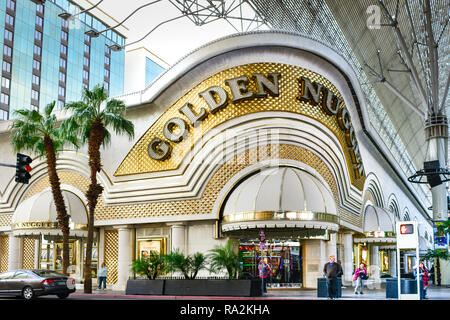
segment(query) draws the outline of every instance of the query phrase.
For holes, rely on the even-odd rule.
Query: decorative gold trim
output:
[[[248,212],[236,213],[224,216],[222,220],[223,224],[240,222],[251,221],[281,220],[288,221],[313,221],[322,222],[339,223],[339,217],[336,215],[321,212],[303,211],[262,211],[260,212]]]

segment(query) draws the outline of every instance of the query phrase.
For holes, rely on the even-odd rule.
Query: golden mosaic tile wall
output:
[[[305,163],[313,168],[325,179],[333,193],[336,203],[340,203],[337,184],[330,170],[321,159],[312,152],[298,146],[280,144],[282,145],[261,146],[252,148],[234,156],[234,158],[226,162],[215,172],[210,180],[207,184],[200,199],[185,200],[177,201],[165,201],[136,204],[108,206],[103,205],[102,199],[100,199],[96,208],[95,217],[96,221],[101,220],[108,220],[163,216],[198,215],[211,213],[218,195],[220,191],[231,177],[246,167],[251,165],[258,161],[273,159],[290,159]],[[87,189],[90,180],[77,173],[69,171],[61,171],[60,174],[61,183],[72,185],[78,188],[84,193]],[[341,219],[356,226],[362,226],[361,217],[353,214],[337,205]],[[48,178],[46,177],[32,185],[25,198],[43,190],[49,186]]]
[[[22,268],[27,269],[34,269],[35,267],[35,246],[36,242],[35,239],[25,238],[23,238],[23,253]]]
[[[9,226],[11,225],[12,217],[14,215],[10,214],[4,214],[0,215],[0,226]]]
[[[117,283],[118,277],[118,230],[105,230],[105,240],[104,259],[105,263],[108,268],[107,283],[112,284]]]
[[[4,272],[8,271],[8,263],[9,257],[8,259],[9,249],[9,236],[5,235],[7,236],[0,236],[0,272]]]
[[[320,106],[312,106],[298,100],[300,86],[298,80],[301,76],[307,77],[311,80],[322,84],[331,90],[333,94],[342,99],[340,93],[330,81],[317,73],[300,67],[276,63],[258,63],[234,67],[221,72],[205,80],[180,99],[165,112],[148,130],[133,147],[118,168],[114,175],[118,176],[125,175],[172,170],[178,168],[183,158],[198,140],[209,130],[226,121],[236,117],[259,112],[270,111],[283,111],[301,114],[315,119],[327,126],[338,138],[345,155],[352,183],[362,191],[365,177],[356,180],[351,163],[349,149],[346,144],[344,131],[339,128],[336,116],[328,115],[322,111]],[[201,108],[209,109],[205,101],[199,96],[199,92],[216,85],[224,88],[231,98],[231,89],[225,85],[224,80],[246,75],[250,79],[253,73],[281,73],[279,84],[280,95],[276,97],[271,96],[240,101],[235,103],[231,103],[213,115],[209,114],[196,129],[190,128],[190,134],[179,143],[172,144],[173,148],[171,156],[164,161],[151,159],[147,152],[149,143],[155,136],[165,140],[163,133],[163,127],[168,120],[174,117],[184,118],[188,124],[188,119],[177,110],[188,102],[193,105],[194,112],[198,113]],[[256,83],[250,81],[249,90],[258,91]],[[201,130],[200,134],[192,131]]]

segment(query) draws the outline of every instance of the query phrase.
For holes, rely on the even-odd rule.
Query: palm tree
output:
[[[200,270],[206,268],[206,257],[201,253],[196,253],[192,255],[185,256],[185,255],[177,249],[170,253],[165,256],[167,263],[167,271],[169,272],[180,271],[186,279],[195,279],[197,275]]]
[[[60,183],[56,168],[56,161],[58,152],[61,151],[66,143],[70,143],[77,147],[78,145],[78,139],[70,130],[69,124],[62,124],[58,128],[58,122],[53,112],[55,105],[55,101],[46,106],[43,115],[36,110],[22,109],[17,110],[13,113],[19,117],[14,120],[10,128],[12,136],[12,145],[15,151],[28,150],[46,158],[49,179],[57,214],[58,225],[62,232],[63,248],[63,273],[67,275],[67,270],[69,263],[69,220],[61,190]]]
[[[240,262],[242,259],[242,253],[238,249],[235,242],[232,240],[230,238],[224,246],[219,246],[209,251],[211,252],[208,256],[210,263],[210,268],[212,272],[217,272],[223,269],[226,269],[229,277],[229,279],[237,278],[240,272]]]
[[[153,280],[157,278],[158,274],[162,273],[167,269],[166,263],[167,263],[164,255],[155,251],[150,251],[150,255],[147,257],[143,257],[139,259],[134,260],[132,266],[132,271],[138,274],[145,275],[149,280]]]
[[[444,250],[434,250],[428,249],[427,252],[424,257],[424,260],[430,261],[434,261],[435,263],[434,267],[436,276],[435,276],[434,280],[437,286],[441,286],[441,276],[440,259],[447,260],[449,260],[450,258],[448,251]]]
[[[73,113],[69,119],[73,127],[77,126],[81,141],[88,144],[88,149],[90,173],[90,184],[86,193],[89,211],[88,232],[84,270],[84,293],[92,293],[92,279],[91,270],[92,250],[94,223],[94,213],[98,201],[98,197],[102,194],[103,188],[97,181],[97,174],[101,169],[101,160],[100,147],[110,143],[111,139],[111,135],[107,128],[112,128],[116,134],[126,134],[130,139],[134,137],[134,127],[133,123],[123,117],[126,107],[122,101],[114,99],[109,100],[103,86],[97,85],[92,90],[84,89],[81,101],[66,104],[65,108]]]

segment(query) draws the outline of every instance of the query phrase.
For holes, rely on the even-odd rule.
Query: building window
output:
[[[35,31],[35,40],[42,41],[42,33],[40,31],[36,30]]]
[[[5,30],[4,36],[5,40],[7,40],[12,41],[13,37],[13,33],[10,31],[6,29]]]
[[[64,101],[60,100],[58,100],[57,107],[58,109],[62,109],[64,107],[65,103]]]
[[[12,57],[12,48],[7,45],[4,45],[4,48],[3,53],[5,56]]]
[[[36,25],[40,26],[41,28],[43,24],[43,19],[41,17],[37,16],[36,17]]]
[[[109,83],[108,82],[104,82],[104,88],[107,93],[109,90]]]
[[[60,50],[61,54],[67,55],[67,46],[63,45],[61,45],[61,52]]]
[[[15,11],[15,2],[11,0],[7,0],[7,8],[8,8],[13,11]]]
[[[40,46],[36,45],[34,45],[34,54],[38,55],[39,57],[41,54],[41,50]]]
[[[33,74],[32,77],[32,83],[38,86],[39,86],[40,82],[40,80],[39,76],[37,76]]]
[[[66,67],[66,60],[62,58],[60,58],[60,67],[65,69]]]
[[[0,110],[0,120],[8,120],[8,112],[3,110]]]
[[[33,60],[33,68],[36,70],[40,70],[40,62],[36,60]]]
[[[86,34],[84,34],[84,41],[86,42],[90,42],[90,36]]]
[[[5,18],[5,23],[11,25],[9,26],[13,26],[14,24],[14,17],[10,15],[7,12]]]
[[[5,61],[3,61],[2,67],[2,71],[10,73],[11,71],[11,64]]]
[[[9,104],[9,95],[4,93],[1,93],[0,102],[7,105]]]
[[[89,53],[90,50],[89,45],[85,44],[84,45],[84,51],[85,53]]]
[[[36,8],[37,12],[42,13],[43,15],[44,8],[42,4],[37,4]]]
[[[59,85],[58,92],[59,96],[60,96],[64,97],[65,95],[65,88],[60,86]]]
[[[83,57],[83,64],[85,67],[89,67],[89,58],[85,57]]]
[[[68,23],[69,22],[63,19],[62,20],[62,27],[64,28],[68,28],[69,27]]]
[[[89,78],[89,73],[85,70],[83,70],[83,78],[84,80],[88,80]]]
[[[107,78],[109,78],[110,73],[108,69],[105,69],[104,72],[104,76]]]
[[[10,79],[3,77],[2,78],[1,84],[3,88],[5,88],[9,89],[10,87]]]
[[[105,63],[106,65],[110,65],[110,58],[106,56],[105,57]]]
[[[66,79],[66,75],[62,72],[60,72],[59,75],[59,81],[65,83]]]
[[[37,101],[38,99],[39,101],[39,92],[33,89],[32,90],[31,97],[32,99]]]
[[[68,33],[64,31],[62,31],[61,34],[61,39],[65,41],[69,40],[68,39]]]

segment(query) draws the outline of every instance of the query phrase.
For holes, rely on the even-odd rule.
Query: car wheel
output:
[[[69,293],[60,293],[62,294],[57,294],[57,297],[61,299],[64,299],[68,297],[69,295]]]
[[[25,300],[29,300],[33,298],[34,298],[35,294],[34,295],[34,290],[30,287],[29,286],[25,287],[22,291],[22,296]]]

